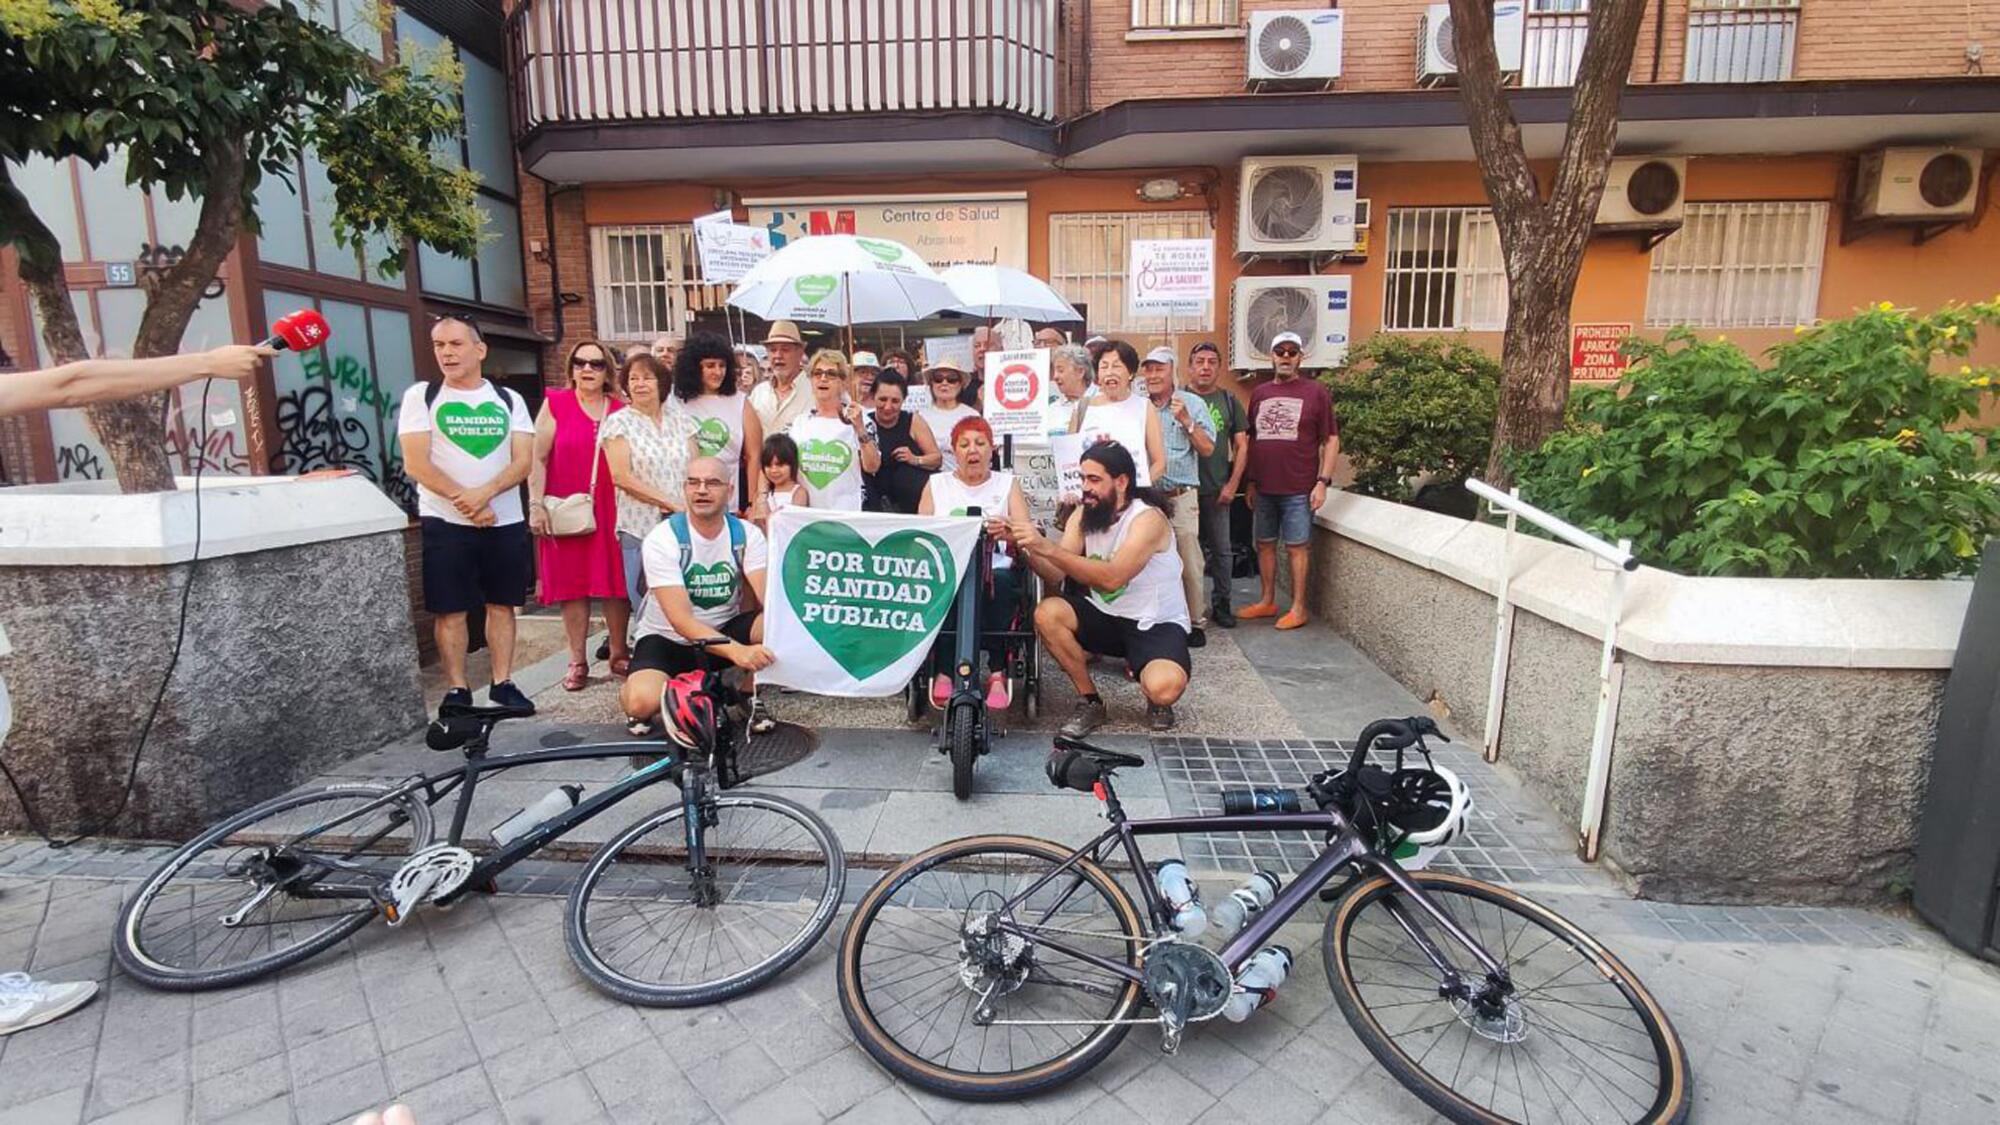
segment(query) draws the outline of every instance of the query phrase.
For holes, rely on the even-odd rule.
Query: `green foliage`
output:
[[[1771,349],[1763,366],[1725,339],[1706,343],[1678,330],[1661,343],[1626,342],[1635,364],[1617,388],[1578,388],[1572,425],[1516,463],[1524,497],[1606,537],[1632,539],[1635,552],[1648,562],[1685,573],[1811,577],[1939,577],[1972,572],[1985,539],[2000,532],[2000,481],[1990,476],[1999,464],[1991,433],[1968,426],[1996,377],[1995,369],[1964,364],[1979,329],[2000,323],[2000,300],[1918,315],[1884,304],[1813,329]]]
[[[1495,358],[1463,342],[1380,333],[1350,352],[1347,366],[1320,376],[1335,398],[1341,421],[1342,450],[1355,462],[1354,491],[1398,502],[1412,500],[1412,478],[1456,485],[1485,466],[1495,418],[1500,365]]]
[[[350,247],[386,237],[390,250],[377,267],[388,273],[401,267],[404,236],[468,258],[479,245],[479,222],[471,173],[436,161],[432,146],[459,133],[456,60],[422,56],[385,67],[288,1],[242,7],[229,0],[0,0],[0,162],[36,155],[101,163],[117,148],[126,151],[129,182],[144,188],[158,186],[172,199],[205,197],[221,152],[240,143],[248,159],[240,201],[247,226],[255,231],[254,194],[261,175],[289,176],[301,152],[315,151],[327,166],[336,204],[334,231]],[[0,241],[26,244],[24,231],[0,209]]]

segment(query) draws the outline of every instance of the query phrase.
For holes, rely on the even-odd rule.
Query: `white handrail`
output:
[[[1639,561],[1628,549],[1613,545],[1513,495],[1505,493],[1478,479],[1467,479],[1465,488],[1495,508],[1515,513],[1561,539],[1589,552],[1606,562],[1623,570],[1630,571],[1638,569]]]

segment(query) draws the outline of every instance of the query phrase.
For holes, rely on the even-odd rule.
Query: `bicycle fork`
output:
[[[720,904],[720,892],[713,864],[709,861],[705,848],[705,829],[718,826],[719,818],[715,802],[708,790],[706,771],[690,769],[686,774],[682,789],[684,830],[687,849],[687,869],[691,879],[690,892],[692,901],[696,907],[712,907]]]
[[[1506,1024],[1508,1000],[1514,989],[1508,969],[1499,963],[1453,919],[1427,897],[1394,861],[1378,861],[1376,867],[1404,893],[1387,899],[1384,905],[1391,917],[1441,974],[1438,996],[1466,1004],[1483,1024]],[[1421,919],[1407,908],[1412,901],[1434,923],[1443,928],[1450,938],[1473,955],[1485,972],[1482,984],[1476,990],[1423,925]]]

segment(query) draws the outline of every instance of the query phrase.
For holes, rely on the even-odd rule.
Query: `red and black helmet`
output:
[[[661,713],[666,732],[675,743],[688,751],[704,754],[712,754],[719,738],[720,720],[714,695],[705,689],[703,672],[694,671],[675,676],[668,681],[662,692]]]

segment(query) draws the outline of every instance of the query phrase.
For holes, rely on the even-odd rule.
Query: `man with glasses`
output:
[[[812,401],[809,386],[800,377],[804,367],[805,352],[802,334],[794,322],[780,319],[771,325],[764,342],[769,377],[749,391],[749,404],[758,416],[765,435],[785,432],[794,420],[808,411]]]
[[[1189,647],[1204,647],[1209,614],[1197,499],[1201,459],[1214,451],[1217,437],[1206,405],[1198,396],[1177,386],[1174,370],[1176,355],[1170,346],[1151,349],[1140,365],[1143,387],[1158,417],[1166,454],[1166,470],[1153,483],[1163,494],[1176,500],[1171,520],[1176,548],[1181,558],[1184,593],[1191,625]]]
[[[1312,517],[1325,502],[1339,450],[1339,426],[1329,391],[1315,379],[1302,378],[1303,350],[1301,337],[1291,332],[1280,332],[1271,343],[1274,378],[1253,390],[1249,409],[1250,427],[1246,479],[1249,487],[1260,574],[1261,598],[1237,616],[1245,620],[1279,616],[1276,600],[1276,547],[1281,538],[1286,546],[1293,586],[1292,606],[1277,622],[1278,629],[1296,629],[1307,622]]]

